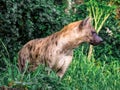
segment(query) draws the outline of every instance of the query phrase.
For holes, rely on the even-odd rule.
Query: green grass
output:
[[[77,90],[75,89],[80,90],[120,90],[120,62],[118,61],[113,60],[112,62],[107,63],[105,62],[106,60],[103,62],[92,59],[92,61],[87,60],[87,57],[80,52],[81,50],[77,49],[79,50],[75,51],[74,59],[72,63],[65,76],[65,77],[62,82],[67,83],[72,89],[73,90]],[[108,59],[110,58],[105,58]]]
[[[109,60],[112,62],[106,63],[105,61],[110,58],[105,56],[105,59],[107,59],[103,61],[105,62],[96,60],[93,57],[92,61],[87,60],[87,56],[82,53],[82,49],[77,49],[76,51],[75,49],[74,57],[73,61],[70,66],[63,78],[61,80],[52,70],[49,76],[47,73],[47,71],[49,68],[43,66],[39,66],[37,70],[33,72],[29,73],[26,71],[22,73],[20,73],[18,68],[17,65],[17,57],[14,58],[14,62],[10,64],[10,60],[5,58],[3,58],[3,59],[6,64],[6,68],[2,68],[2,70],[0,74],[0,86],[3,86],[15,88],[22,88],[28,90],[38,90],[36,89],[43,90],[120,90],[120,64],[119,60]],[[26,65],[26,70],[27,68],[27,63]]]

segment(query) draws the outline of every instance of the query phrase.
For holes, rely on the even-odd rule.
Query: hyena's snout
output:
[[[93,37],[91,41],[90,39],[90,44],[95,45],[97,45],[103,42],[103,40],[99,35],[98,37],[97,33],[93,33],[92,37]]]

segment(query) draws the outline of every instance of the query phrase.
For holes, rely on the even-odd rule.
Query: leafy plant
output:
[[[16,54],[23,44],[24,44],[30,40],[36,38],[42,38],[48,35],[61,29],[65,25],[72,21],[71,17],[64,14],[64,6],[60,6],[54,5],[54,0],[1,0],[0,3],[0,24],[0,38],[6,47],[10,55],[11,60],[14,55],[16,55]],[[0,62],[4,56],[6,57],[7,55],[6,50],[2,47],[4,46],[0,45]]]
[[[74,58],[72,63],[65,76],[65,77],[62,82],[65,83],[67,83],[71,89],[72,90],[101,90],[101,89],[104,90],[106,89],[113,90],[113,89],[118,90],[120,88],[119,86],[120,84],[118,80],[120,80],[120,71],[119,73],[120,64],[119,66],[120,63],[117,58],[117,60],[113,59],[115,58],[110,58],[104,55],[105,59],[112,59],[110,60],[112,61],[108,63],[104,62],[107,60],[105,60],[102,62],[99,60],[95,60],[95,58],[92,58],[90,63],[88,59],[83,53],[83,52],[86,47],[83,46],[81,47],[75,51]],[[103,58],[98,58],[101,59]]]
[[[103,26],[103,25],[113,11],[114,11],[116,7],[112,5],[113,6],[105,4],[105,2],[103,3],[102,1],[101,3],[96,1],[97,0],[91,0],[87,3],[88,7],[89,8],[87,8],[89,12],[89,16],[92,17],[93,17],[94,22],[93,22],[96,32],[99,33],[101,29]],[[90,59],[92,55],[93,47],[94,46],[90,45],[88,54],[88,58]]]
[[[38,90],[36,89],[45,90],[100,90],[120,90],[120,59],[119,61],[120,55],[120,33],[119,35],[120,29],[119,20],[116,20],[115,15],[115,11],[111,12],[115,8],[110,6],[109,7],[109,3],[114,2],[119,5],[119,0],[103,0],[105,1],[97,0],[94,3],[94,0],[84,0],[85,4],[77,5],[74,7],[77,9],[76,14],[68,16],[64,13],[65,6],[55,5],[53,0],[1,0],[0,3],[0,26],[1,24],[0,31],[0,87],[4,86],[7,88],[17,88],[17,89],[21,88],[27,90]],[[27,72],[27,63],[26,66],[26,71],[22,73],[19,71],[17,63],[17,53],[21,46],[29,40],[34,38],[38,38],[46,36],[56,31],[61,29],[65,25],[73,21],[84,19],[87,15],[88,17],[89,11],[94,20],[93,24],[96,28],[98,33],[101,34],[102,38],[104,39],[104,43],[102,45],[95,47],[94,56],[91,57],[91,62],[89,62],[89,58],[86,56],[88,49],[88,44],[83,45],[75,50],[73,61],[68,69],[68,70],[61,80],[53,71],[48,75],[47,70],[51,70],[43,65],[39,66],[34,72]],[[106,28],[113,33],[111,34],[107,32]],[[89,6],[88,11],[86,10]],[[103,25],[101,23],[104,21]]]
[[[90,63],[87,59],[87,56],[83,54],[84,46],[83,46],[75,50],[73,62],[71,64],[63,78],[61,79],[53,72],[55,71],[51,71],[51,72],[48,76],[48,70],[52,70],[50,68],[43,66],[45,65],[41,65],[33,72],[27,72],[27,63],[26,66],[26,70],[22,73],[20,73],[18,68],[17,65],[17,57],[14,57],[13,63],[11,63],[9,59],[5,58],[3,59],[5,63],[6,67],[1,69],[0,78],[0,87],[3,86],[7,87],[8,88],[13,88],[29,90],[38,90],[38,89],[42,90],[46,90],[50,89],[55,90],[82,90],[91,90],[96,89],[94,90],[99,90],[103,89],[103,90],[107,89],[111,90],[116,89],[114,90],[119,90],[120,86],[119,79],[120,81],[120,73],[119,68],[120,70],[120,64],[118,60],[114,60],[114,58],[110,58],[104,55],[105,59],[112,59],[110,63],[103,62],[94,60],[94,58],[93,57]]]
[[[52,88],[56,89],[63,86],[63,85],[60,81],[60,80],[52,70],[49,76],[47,72],[49,68],[45,67],[44,65],[40,65],[34,72],[27,72],[28,67],[28,63],[26,63],[25,71],[22,74],[19,70],[17,66],[17,59],[15,56],[14,61],[12,64],[9,60],[10,59],[5,58],[3,59],[6,65],[6,66],[3,70],[3,67],[0,74],[0,86],[5,86],[9,88],[18,88],[27,90],[31,89],[29,90],[40,89],[52,89]]]

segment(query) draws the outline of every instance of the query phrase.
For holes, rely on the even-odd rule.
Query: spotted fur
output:
[[[32,40],[25,44],[21,50],[19,52],[19,60],[18,58],[19,66],[20,70],[23,71],[25,66],[26,61],[30,62],[29,63],[29,69],[31,70],[35,70],[39,64],[44,64],[52,69],[56,71],[58,76],[62,77],[70,64],[72,60],[73,56],[73,49],[80,45],[80,44],[84,42],[88,42],[94,45],[100,44],[99,43],[103,40],[96,34],[95,30],[90,23],[91,23],[91,18],[86,18],[85,20],[81,20],[76,22],[71,23],[64,27],[62,30],[55,33],[51,35],[46,37],[47,38],[36,39]]]

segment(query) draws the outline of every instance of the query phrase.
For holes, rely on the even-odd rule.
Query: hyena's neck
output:
[[[62,50],[66,50],[69,49],[67,50],[73,49],[79,46],[83,41],[81,38],[81,41],[78,37],[77,39],[75,32],[72,30],[68,30],[67,27],[64,27],[63,30],[56,33],[56,36],[59,36],[58,41],[60,47],[64,49]],[[77,28],[76,27],[76,29],[77,29]],[[80,37],[80,36],[79,35],[79,37]]]
[[[83,42],[78,40],[74,41],[70,40],[71,39],[67,40],[67,38],[64,42],[64,40],[60,42],[62,42],[62,46],[63,50],[71,50],[78,47],[82,42],[83,44]],[[65,39],[65,38],[64,37],[64,39]]]

